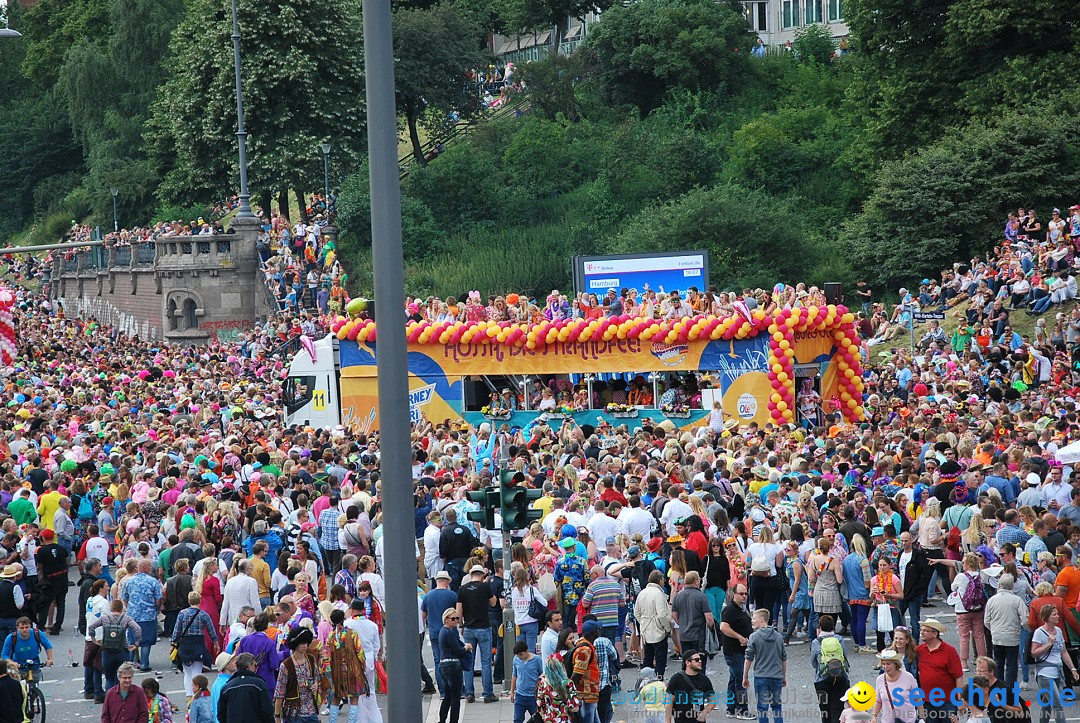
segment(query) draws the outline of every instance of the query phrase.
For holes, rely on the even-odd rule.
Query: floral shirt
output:
[[[554,689],[548,684],[545,676],[541,675],[538,682],[536,699],[541,719],[547,723],[572,723],[573,719],[571,709],[580,707],[580,700],[573,682],[568,682],[568,696],[564,699],[559,699]]]
[[[148,622],[157,620],[158,610],[158,602],[162,597],[162,587],[159,581],[145,573],[139,573],[127,579],[122,592],[122,598],[127,605],[127,613],[137,622]]]
[[[883,557],[887,560],[892,568],[898,569],[898,563],[901,550],[899,543],[894,539],[887,539],[876,547],[871,554],[870,562],[872,571],[877,572],[879,562]]]
[[[565,554],[556,564],[554,570],[555,582],[561,586],[564,604],[573,606],[578,604],[586,589],[587,568],[585,559],[573,554]]]

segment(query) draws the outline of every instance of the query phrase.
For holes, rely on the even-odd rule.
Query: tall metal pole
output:
[[[115,188],[111,188],[111,192],[113,203],[114,228],[114,232],[118,232],[118,219],[117,202],[117,198],[119,190]]]
[[[246,151],[246,136],[243,103],[243,95],[241,65],[240,35],[238,20],[238,9],[237,0],[232,0],[231,6],[232,18],[232,39],[233,47],[237,113],[237,129],[240,183],[239,201],[237,213],[237,218],[248,220],[255,218],[249,203],[250,196],[248,188]]]
[[[403,723],[423,720],[420,690],[420,652],[416,621],[417,591],[414,513],[404,303],[404,275],[399,178],[397,162],[397,126],[394,89],[394,70],[390,0],[363,0],[363,12],[374,286],[376,306],[378,387],[383,510],[385,527],[385,589],[387,609],[394,612],[387,620],[388,677],[393,688],[388,698],[388,720]]]
[[[324,163],[324,203],[326,204],[327,218],[329,220],[329,155],[331,148],[330,143],[323,143],[321,147]]]

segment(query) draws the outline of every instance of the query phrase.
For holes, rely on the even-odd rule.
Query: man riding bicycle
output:
[[[0,658],[11,660],[17,663],[23,672],[33,665],[40,664],[40,655],[43,648],[48,660],[43,664],[47,667],[54,665],[54,654],[53,647],[45,633],[34,628],[30,618],[23,616],[16,621],[16,632],[9,634],[3,643],[2,651],[0,651]]]

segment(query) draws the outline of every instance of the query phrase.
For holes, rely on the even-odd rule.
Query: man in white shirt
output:
[[[223,599],[219,624],[221,625],[230,626],[239,619],[240,613],[246,606],[256,610],[264,609],[260,603],[258,583],[252,575],[252,564],[250,560],[245,560],[240,563],[239,570],[240,574],[235,575],[228,580],[223,591]]]
[[[628,506],[623,509],[618,518],[618,531],[631,537],[635,534],[640,534],[643,540],[650,539],[655,519],[647,510],[642,507],[640,496],[635,494],[628,497]]]
[[[426,574],[430,581],[431,588],[435,586],[434,578],[436,574],[444,569],[444,563],[439,554],[439,541],[443,522],[441,514],[437,511],[431,511],[427,517],[428,524],[423,533],[424,553],[424,563]]]
[[[1056,466],[1051,468],[1042,486],[1042,490],[1046,500],[1047,506],[1051,511],[1055,512],[1071,503],[1072,487],[1064,481],[1062,467]]]
[[[670,309],[664,317],[669,320],[689,317],[693,315],[693,310],[689,303],[682,300],[678,291],[673,291],[669,297]]]
[[[614,537],[618,530],[618,521],[607,514],[606,509],[606,505],[603,500],[597,500],[594,504],[595,514],[586,522],[586,527],[592,540],[597,541],[605,540],[610,537]]]
[[[688,517],[694,514],[693,509],[686,503],[679,499],[679,495],[681,491],[681,485],[672,485],[668,491],[669,499],[660,518],[661,525],[665,531],[665,536],[671,536],[676,534],[675,521],[684,517]]]
[[[559,518],[569,519],[567,513],[564,508],[564,501],[560,498],[556,498],[552,504],[552,510],[541,520],[541,525],[546,535],[552,537],[555,533],[555,527]]]
[[[247,634],[247,625],[248,621],[255,616],[256,612],[254,608],[250,606],[245,606],[241,608],[236,621],[231,624],[228,631],[227,644],[232,646],[235,650],[235,645],[243,637]]]

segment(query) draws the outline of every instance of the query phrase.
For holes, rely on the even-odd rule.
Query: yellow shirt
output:
[[[40,529],[55,530],[54,519],[55,515],[60,507],[60,501],[63,496],[57,491],[51,491],[40,496],[37,510],[39,517],[39,521]]]
[[[543,514],[541,518],[546,517],[550,512],[555,499],[555,496],[542,496],[533,502],[532,508],[541,510]]]

